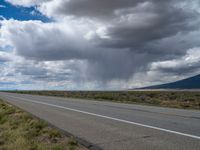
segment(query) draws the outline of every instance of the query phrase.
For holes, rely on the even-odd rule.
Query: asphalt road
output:
[[[128,104],[124,104],[86,100],[67,98],[63,98],[43,96],[28,95],[5,93],[0,93],[0,97],[9,102],[45,120],[59,128],[88,141],[106,150],[200,150],[200,111],[196,110],[186,110],[166,108]]]

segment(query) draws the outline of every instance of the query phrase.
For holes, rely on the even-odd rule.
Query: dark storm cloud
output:
[[[39,21],[33,21],[21,22],[13,21],[12,23],[13,25],[8,27],[7,29],[9,33],[8,37],[16,48],[16,53],[27,58],[32,59],[44,61],[47,60],[60,60],[78,58],[83,59],[81,58],[88,54],[83,53],[84,49],[88,49],[87,48],[82,41],[84,39],[82,39],[78,36],[76,36],[67,31],[64,30],[62,26],[61,27],[57,24],[45,24]],[[17,28],[18,30],[15,29]]]
[[[126,26],[127,25],[120,24],[119,26],[115,26],[108,29],[108,36],[110,36],[113,38],[109,41],[104,41],[103,40],[102,45],[104,45],[104,43],[110,47],[121,48],[127,48],[127,47],[135,49],[135,48],[148,42],[152,42],[156,40],[160,40],[164,38],[170,37],[180,32],[185,33],[198,29],[199,27],[197,23],[193,24],[190,24],[192,20],[198,18],[199,14],[195,13],[189,13],[189,14],[183,11],[173,10],[169,12],[161,12],[153,21],[149,26],[144,26],[142,25],[138,27],[133,27],[135,26],[131,24]]]
[[[197,72],[197,74],[199,70],[200,72],[200,61],[196,62],[187,62],[186,60],[181,61],[183,62],[179,62],[180,63],[175,66],[171,65],[173,66],[161,66],[155,69],[162,73],[167,73],[177,75],[187,75],[188,73]],[[184,61],[186,62],[185,64]]]
[[[38,21],[28,21],[24,22],[16,21],[9,21],[13,23],[4,23],[4,25],[9,27],[5,28],[7,37],[11,42],[16,54],[28,59],[40,61],[57,61],[59,60],[66,61],[70,60],[83,61],[83,63],[77,63],[73,74],[65,72],[56,73],[43,70],[35,71],[34,79],[43,80],[48,79],[58,81],[66,79],[70,79],[74,76],[73,80],[79,81],[85,79],[95,81],[107,82],[115,79],[128,81],[135,73],[149,70],[149,63],[169,60],[170,61],[178,60],[187,54],[187,51],[192,48],[200,47],[200,35],[199,26],[200,22],[198,0],[193,1],[192,3],[186,0],[64,0],[50,0],[49,3],[40,1],[37,5],[37,9],[43,14],[53,18],[55,22],[45,23]],[[176,66],[171,69],[170,67],[157,66],[155,70],[163,72],[177,72],[182,73],[195,70],[200,65],[192,62],[190,67],[185,63],[182,65]],[[33,74],[25,69],[20,71],[24,74]],[[33,4],[32,0],[21,5],[28,5]],[[65,68],[74,68],[67,64]],[[16,3],[20,5],[20,1]]]
[[[129,48],[134,51],[141,52],[157,52],[158,50],[162,53],[166,53],[165,47],[161,47],[163,43],[160,43],[162,39],[172,37],[179,33],[183,33],[182,37],[183,36],[192,31],[199,29],[199,13],[195,10],[186,7],[182,8],[181,4],[185,2],[181,0],[168,0],[170,1],[162,0],[123,0],[125,1],[117,0],[101,0],[103,1],[95,0],[72,0],[68,1],[63,1],[62,4],[57,7],[54,12],[55,14],[70,15],[74,16],[76,18],[87,18],[99,21],[109,25],[107,29],[107,35],[111,39],[103,39],[96,36],[96,41],[100,46],[105,47],[121,49],[122,48]],[[174,49],[174,53],[184,53],[189,48],[193,47],[194,45],[189,46],[186,44],[180,48],[182,49]]]
[[[87,74],[88,78],[101,81],[106,82],[113,79],[121,79],[128,80],[130,76],[131,75],[135,72],[138,71],[144,67],[143,64],[145,64],[152,60],[152,57],[149,57],[149,55],[143,54],[136,54],[128,50],[118,51],[114,50],[110,50],[110,52],[104,53],[100,55],[99,56],[98,58],[90,60],[88,64],[87,70]]]
[[[115,16],[114,12],[115,10],[125,8],[134,6],[139,2],[143,2],[144,0],[103,0],[81,0],[83,1],[77,0],[71,0],[67,1],[63,1],[61,6],[60,4],[57,9],[56,8],[55,13],[59,14],[76,16],[77,17],[85,17],[99,19],[111,19],[108,17],[113,17]]]
[[[189,73],[199,71],[200,66],[200,62],[199,64],[196,64],[192,66],[188,66],[186,65],[181,67],[173,68],[160,68],[160,70],[159,71],[163,73],[167,73],[171,74],[169,73],[176,75],[187,75]]]
[[[116,11],[135,7],[139,4],[146,2],[152,3],[160,6],[162,8],[161,9],[169,5],[173,2],[173,4],[179,1],[180,3],[180,0],[167,0],[169,1],[163,0],[117,0],[100,0],[102,1],[96,0],[66,0],[62,1],[61,0],[61,4],[57,6],[54,10],[55,15],[56,14],[69,15],[79,17],[83,17],[97,19],[103,20],[104,19],[112,19],[119,16],[116,13]]]
[[[196,72],[198,74],[200,70],[200,48],[194,48],[189,50],[188,50],[186,54],[182,57],[177,58],[172,60],[162,61],[155,62],[151,64],[151,69],[154,71],[159,71],[161,73],[179,75],[185,75],[189,73],[194,73]]]
[[[179,33],[182,33],[184,37],[184,35],[192,31],[199,29],[199,13],[192,10],[186,10],[179,8],[175,7],[176,1],[163,2],[163,1],[158,2],[152,1],[152,3],[148,3],[141,6],[135,6],[137,7],[118,14],[121,16],[121,18],[113,20],[113,25],[107,29],[107,36],[112,37],[109,39],[98,39],[101,46],[107,47],[118,48],[129,48],[135,51],[142,52],[144,51],[151,52],[155,49],[148,46],[155,42],[158,46],[163,38],[168,38],[174,36]],[[160,51],[166,52],[160,46]],[[122,21],[118,21],[122,18]]]

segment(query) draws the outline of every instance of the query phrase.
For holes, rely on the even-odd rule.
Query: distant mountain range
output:
[[[200,75],[196,75],[196,76],[185,79],[170,83],[158,85],[152,86],[141,88],[142,89],[200,89]]]

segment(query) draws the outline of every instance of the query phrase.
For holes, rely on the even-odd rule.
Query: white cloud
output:
[[[175,70],[178,72],[178,70],[183,69],[189,68],[193,69],[197,69],[200,68],[200,49],[199,47],[197,48],[190,49],[188,50],[186,55],[180,58],[175,59],[171,60],[161,61],[152,63],[151,66],[151,70],[157,70],[162,69],[160,70],[164,69],[163,70],[165,69],[169,71],[172,70],[172,71]]]
[[[122,1],[106,0],[16,0],[7,0],[7,2],[17,6],[29,7],[33,6],[42,14],[50,18],[52,22],[45,23],[41,21],[22,21],[11,19],[7,21],[4,17],[0,22],[0,52],[0,59],[3,63],[0,68],[4,73],[0,74],[1,80],[11,81],[22,84],[18,88],[27,87],[32,87],[47,88],[51,86],[54,88],[83,89],[116,88],[128,88],[164,82],[188,76],[190,73],[195,74],[199,67],[199,50],[200,42],[199,38],[200,33],[199,28],[199,13],[197,6],[193,4],[187,5],[191,2],[178,0],[161,1],[153,0],[135,0],[133,1],[127,0]],[[6,50],[8,47],[13,50]],[[36,13],[32,12],[33,16]]]
[[[44,60],[48,60],[71,59],[84,59],[89,50],[90,50],[87,44],[87,41],[82,34],[85,29],[78,25],[73,27],[64,23],[43,23],[40,21],[23,21],[9,20],[5,20],[0,23],[2,23],[1,34],[2,38],[7,39],[15,49],[14,49],[16,53],[22,56],[27,57],[34,59]]]

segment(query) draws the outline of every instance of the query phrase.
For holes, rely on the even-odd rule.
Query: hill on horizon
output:
[[[147,87],[139,88],[142,89],[200,89],[200,74],[198,75],[188,78],[174,82],[169,83],[165,84],[157,85]]]

